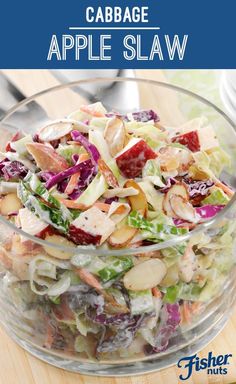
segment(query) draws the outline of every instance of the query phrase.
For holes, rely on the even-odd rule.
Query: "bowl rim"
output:
[[[211,227],[226,215],[234,204],[236,200],[236,192],[227,205],[211,219],[196,226],[196,228],[189,232],[183,235],[174,237],[172,239],[151,245],[147,245],[135,248],[122,248],[118,249],[110,248],[98,248],[93,246],[81,245],[73,247],[62,246],[29,234],[16,227],[15,225],[0,215],[0,223],[4,224],[19,235],[43,246],[54,248],[60,251],[75,254],[79,252],[93,255],[106,256],[110,255],[117,256],[143,254],[160,250],[166,248],[172,247],[188,240],[193,236]],[[94,77],[65,83],[45,89],[24,99],[6,111],[0,120],[0,124],[4,123],[9,117],[21,107],[38,98],[44,95],[83,84],[101,82],[131,82],[142,83],[159,86],[190,96],[195,99],[212,108],[226,120],[236,133],[236,125],[227,114],[213,103],[201,96],[184,88],[165,82],[142,78],[120,77]]]

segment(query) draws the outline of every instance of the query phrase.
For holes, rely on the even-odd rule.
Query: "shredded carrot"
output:
[[[112,187],[113,188],[119,187],[119,184],[117,179],[111,170],[107,165],[102,159],[99,159],[98,162],[98,166],[101,173],[104,177],[108,185]]]
[[[189,305],[190,304],[186,301],[184,301],[182,305],[183,311],[183,321],[187,322],[188,323],[190,322],[191,318],[191,313]]]
[[[108,204],[97,201],[97,202],[94,203],[94,206],[101,210],[101,211],[108,212],[110,208],[110,204]]]
[[[70,180],[69,181],[65,190],[66,195],[67,194],[71,194],[74,190],[76,187],[77,186],[80,175],[80,172],[78,172],[71,176]]]
[[[192,303],[187,301],[184,301],[180,308],[181,314],[181,318],[183,323],[189,323],[194,315],[199,315],[203,307],[201,302],[196,302]]]
[[[178,225],[179,228],[188,229],[186,230],[194,229],[196,226],[196,224],[192,223],[183,223],[182,225]]]
[[[155,287],[153,288],[152,289],[152,294],[153,296],[158,298],[162,298],[162,294],[160,290],[156,287]]]
[[[225,192],[229,197],[232,197],[234,195],[234,191],[226,185],[219,180],[217,179],[215,179],[215,185],[222,189],[224,193]]]
[[[71,176],[71,177],[65,190],[65,193],[69,194],[73,192],[77,185],[79,177],[80,177],[80,172],[78,172]],[[86,153],[84,154],[80,154],[79,157],[77,164],[78,164],[89,159],[89,155]]]
[[[82,147],[80,142],[75,141],[71,140],[70,140],[66,142],[68,143],[66,144],[76,145]]]
[[[195,302],[191,304],[191,310],[192,314],[199,314],[202,308],[202,303],[200,302]]]
[[[77,203],[76,201],[62,198],[59,197],[58,200],[68,208],[74,209],[78,209],[83,211],[89,208],[89,207],[81,203]],[[108,212],[110,207],[110,204],[108,204],[100,202],[96,202],[92,205],[94,206],[101,210],[105,212]]]
[[[124,203],[122,206],[122,204],[119,206],[118,207],[112,214],[112,216],[118,214],[122,214],[126,212],[126,206],[125,208]]]
[[[79,203],[75,202],[77,201],[62,198],[58,198],[58,200],[68,208],[74,209],[85,210],[89,208],[83,204]]]
[[[103,289],[102,285],[100,283],[94,275],[85,269],[84,268],[80,268],[75,270],[76,274],[78,274],[82,281],[83,281],[87,284],[94,288],[98,291],[101,292]]]
[[[90,107],[87,105],[82,105],[80,108],[81,111],[91,115],[95,117],[104,117],[105,115],[101,112],[94,110]]]

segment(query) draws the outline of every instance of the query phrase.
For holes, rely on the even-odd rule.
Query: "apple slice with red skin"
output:
[[[26,208],[21,208],[19,211],[19,215],[18,215],[21,228],[23,231],[33,236],[37,236],[38,237],[43,238],[44,234],[49,230],[49,225],[40,219],[32,212]]]
[[[102,236],[99,234],[100,235],[95,235],[88,233],[81,229],[76,227],[75,225],[71,224],[69,231],[69,239],[73,241],[75,244],[82,245],[86,245],[90,244],[95,245],[99,245],[100,241]]]
[[[120,228],[116,229],[111,235],[108,240],[108,243],[114,248],[123,248],[128,245],[136,234],[138,230],[127,225],[125,225]]]
[[[44,229],[42,230],[38,233],[33,236],[43,239],[44,241],[46,237],[49,236],[56,235],[60,233],[55,229],[49,225]]]
[[[27,143],[26,147],[28,151],[33,157],[34,158],[37,165],[41,170],[55,172],[57,173],[62,171],[68,169],[70,165],[68,164],[66,160],[55,151],[51,146],[40,143]]]
[[[123,150],[116,155],[116,159],[117,165],[124,176],[132,179],[138,176],[141,172],[148,159],[156,159],[157,155],[148,145],[143,139],[132,138],[129,142],[124,148]]]
[[[115,223],[104,213],[99,209],[94,206],[81,213],[80,216],[71,223],[69,230],[68,238],[77,244],[82,245],[89,245],[87,244],[99,245],[103,243],[111,234],[115,229]]]
[[[201,151],[200,150],[201,146],[200,144],[199,135],[197,130],[189,132],[188,132],[181,135],[177,136],[172,139],[172,142],[176,142],[186,146],[187,148],[193,152]]]

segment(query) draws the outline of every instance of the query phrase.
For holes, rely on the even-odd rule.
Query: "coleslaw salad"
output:
[[[157,113],[152,110],[144,110],[122,115],[117,111],[108,112],[100,102],[82,107],[65,118],[49,123],[32,136],[20,132],[7,144],[5,153],[1,153],[0,172],[0,212],[8,220],[23,231],[42,240],[36,247],[29,239],[16,232],[11,241],[2,251],[0,259],[10,275],[15,276],[15,281],[6,284],[12,295],[37,313],[44,326],[46,348],[67,350],[74,353],[83,353],[90,358],[121,355],[126,348],[131,355],[137,353],[151,354],[160,352],[168,348],[169,339],[180,328],[191,321],[204,310],[204,305],[214,297],[222,286],[234,262],[231,252],[235,225],[233,221],[222,220],[213,235],[197,232],[197,228],[213,219],[232,199],[234,191],[220,179],[222,171],[231,165],[229,157],[221,148],[213,128],[203,119],[197,119],[179,127],[166,127],[162,125]],[[143,248],[151,250],[153,244],[160,244],[160,250],[143,252]],[[50,247],[50,243],[65,246],[65,251]],[[168,247],[168,241],[179,238],[180,242]],[[103,256],[106,250],[114,251],[114,256]],[[116,250],[123,251],[123,256],[116,256]],[[188,235],[195,232],[195,236],[188,241]],[[129,254],[129,250],[137,250],[136,254]],[[32,295],[25,295],[29,287]]]

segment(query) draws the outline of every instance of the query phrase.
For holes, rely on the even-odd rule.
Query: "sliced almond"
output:
[[[157,286],[163,279],[166,274],[167,270],[165,263],[159,259],[150,259],[136,265],[124,275],[124,285],[126,289],[136,291],[144,290],[153,288]]]
[[[132,188],[136,189],[138,193],[134,196],[128,196],[128,199],[130,203],[132,210],[134,210],[140,212],[145,217],[148,209],[148,205],[145,193],[143,191],[139,185],[132,179],[129,180],[127,180],[124,186],[126,188]]]
[[[196,212],[195,208],[185,199],[181,196],[177,195],[172,195],[170,198],[170,205],[175,215],[175,217],[177,217],[183,220],[186,220],[187,222],[196,223],[199,221],[199,217]]]
[[[121,119],[117,117],[113,117],[113,118],[109,120],[104,131],[104,137],[108,145],[110,153],[113,157],[123,149],[125,145],[125,141],[126,133],[124,124],[122,120],[123,119]]]
[[[43,246],[43,247],[46,252],[51,256],[56,257],[54,258],[65,260],[70,259],[73,255],[73,253],[72,253],[54,248],[46,245]],[[51,243],[55,244],[59,246],[71,247],[75,248],[76,247],[74,243],[68,240],[64,237],[59,235],[47,235],[45,239],[47,241]]]
[[[110,206],[108,213],[108,217],[116,224],[120,223],[128,214],[130,212],[130,208],[129,204],[125,203],[113,202],[112,203]]]
[[[125,225],[120,228],[114,231],[111,235],[108,240],[108,242],[112,247],[117,248],[122,248],[129,244],[137,232],[137,229],[127,226],[129,225]]]
[[[67,119],[63,119],[65,120],[60,120],[52,122],[43,127],[39,130],[39,137],[40,141],[47,142],[49,142],[60,139],[68,134],[74,129],[76,129],[76,121]]]
[[[168,191],[165,195],[163,202],[163,209],[166,215],[170,217],[177,217],[170,203],[170,198],[174,195],[182,196],[184,199],[188,199],[188,194],[187,187],[182,184],[174,184]]]
[[[0,212],[3,216],[7,216],[12,213],[14,212],[18,212],[19,210],[22,206],[20,199],[18,198],[16,193],[10,193],[6,195],[0,200]]]
[[[61,156],[49,145],[38,143],[29,143],[25,145],[27,146],[26,147],[29,152],[33,157],[34,158],[37,165],[41,170],[45,170],[49,171],[56,172],[56,173],[66,169],[69,168],[69,165],[65,159]]]

